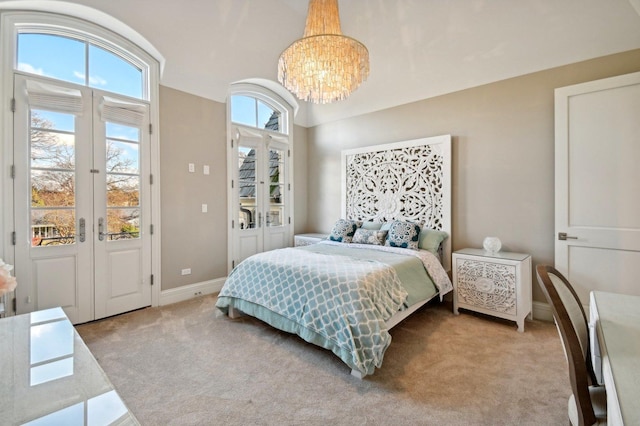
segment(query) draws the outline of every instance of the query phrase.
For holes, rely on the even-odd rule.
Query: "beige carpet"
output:
[[[520,425],[568,425],[567,398],[570,393],[567,368],[559,338],[553,324],[537,321],[527,322],[525,333],[518,333],[514,323],[468,313],[454,316],[448,303],[426,306],[392,330],[393,341],[386,353],[382,368],[362,381],[352,377],[349,368],[330,352],[308,344],[295,336],[280,332],[250,318],[235,320],[216,316],[214,295],[202,297],[159,308],[151,308],[76,327],[127,405],[143,425]]]

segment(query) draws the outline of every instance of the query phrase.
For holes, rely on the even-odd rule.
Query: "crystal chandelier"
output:
[[[280,56],[278,67],[278,81],[300,99],[305,101],[323,104],[346,99],[369,75],[369,56],[367,48],[355,39],[342,35],[337,0],[310,0],[303,39],[295,40]]]

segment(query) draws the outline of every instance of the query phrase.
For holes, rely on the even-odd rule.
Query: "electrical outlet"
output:
[[[204,165],[203,168],[203,174],[205,175],[209,175],[210,173],[210,169],[209,165]]]
[[[195,164],[193,163],[189,163],[188,165],[188,169],[190,173],[194,173],[195,171]]]
[[[181,275],[190,275],[191,273],[191,268],[185,268],[187,269],[182,269],[181,271]]]
[[[207,213],[208,211],[208,205],[206,204],[202,204],[202,213]]]

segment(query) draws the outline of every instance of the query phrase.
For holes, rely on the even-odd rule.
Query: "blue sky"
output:
[[[140,99],[142,95],[142,74],[141,70],[108,51],[94,45],[88,45],[83,41],[65,37],[42,34],[19,34],[18,41],[18,48],[17,69],[27,72],[87,86]],[[88,63],[88,74],[86,69]]]
[[[268,121],[274,110],[267,105],[260,101],[256,101],[256,99],[252,97],[237,95],[232,96],[231,111],[232,109],[232,121],[241,124],[243,124],[259,128],[264,128],[264,126]]]

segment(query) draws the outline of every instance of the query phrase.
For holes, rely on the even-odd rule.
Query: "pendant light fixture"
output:
[[[342,34],[337,0],[310,0],[303,38],[295,41],[280,55],[278,67],[278,81],[301,100],[319,104],[324,104],[345,99],[365,81],[369,74],[369,54],[367,48],[360,42]]]

